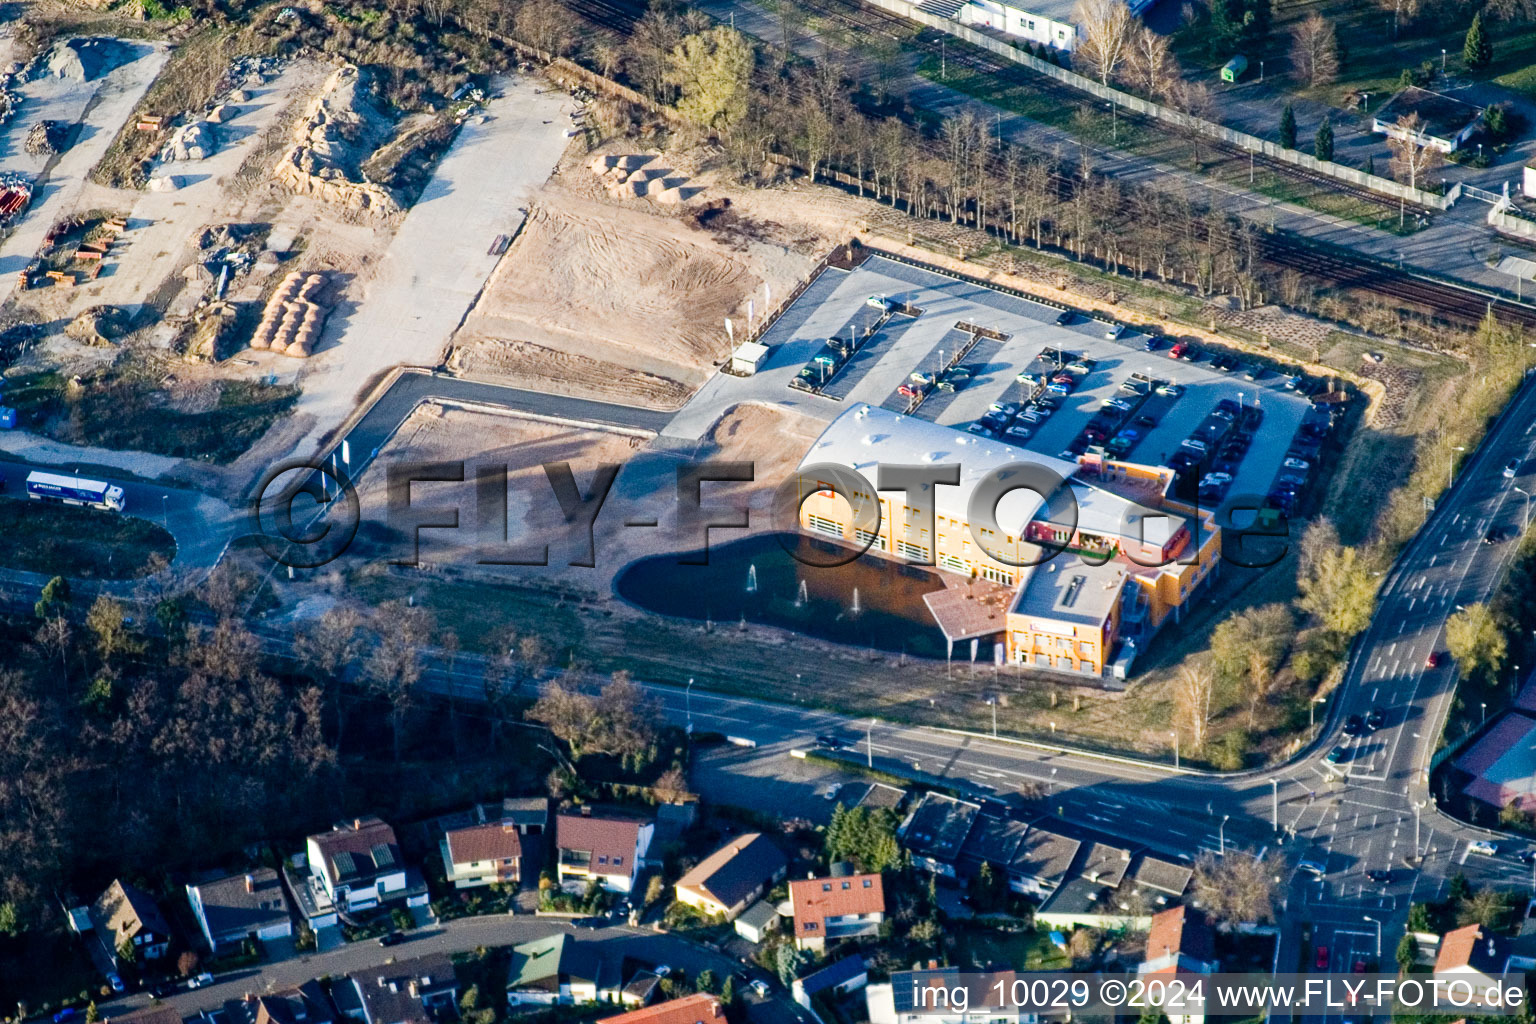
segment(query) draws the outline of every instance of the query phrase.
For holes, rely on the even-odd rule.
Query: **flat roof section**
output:
[[[1122,563],[1112,561],[1100,566],[1091,566],[1070,555],[1060,555],[1053,559],[1033,568],[1020,587],[1013,613],[1035,620],[1044,620],[1052,625],[1063,622],[1087,626],[1100,626],[1106,622],[1129,575]],[[1053,632],[1050,627],[1039,632]]]
[[[1399,117],[1417,113],[1424,122],[1424,130],[1429,136],[1450,141],[1482,113],[1482,108],[1445,94],[1411,86],[1398,92],[1372,116],[1374,121],[1391,128]]]

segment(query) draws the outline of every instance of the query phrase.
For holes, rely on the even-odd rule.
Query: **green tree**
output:
[[[18,908],[13,901],[0,902],[0,935],[15,937],[21,934],[22,928]]]
[[[679,89],[680,93],[676,106],[679,113],[698,126],[712,130],[724,129],[741,120],[747,113],[750,81],[754,60],[752,47],[744,35],[726,26],[717,27],[686,37],[671,51],[665,80]]]
[[[839,804],[834,810],[832,821],[827,828],[825,836],[825,848],[829,861],[851,860],[866,872],[881,872],[897,867],[901,860],[902,853],[896,834],[899,823],[894,813],[886,808],[861,808],[845,809]]]
[[[644,901],[645,906],[653,905],[661,901],[665,895],[666,883],[660,874],[651,875],[645,892]]]
[[[1428,905],[1423,903],[1415,903],[1411,905],[1406,928],[1411,932],[1422,932],[1427,933],[1434,930],[1433,924],[1431,920]]]
[[[1357,548],[1339,546],[1337,531],[1326,519],[1318,519],[1303,536],[1301,550],[1301,566],[1298,583],[1301,594],[1298,606],[1315,616],[1326,629],[1342,637],[1354,637],[1368,624],[1374,605],[1377,579],[1373,562]]]
[[[1009,889],[1006,878],[998,872],[994,870],[990,862],[983,862],[977,874],[972,877],[968,885],[970,898],[976,910],[981,913],[993,913],[1006,908]]]
[[[775,971],[781,982],[788,987],[798,976],[808,959],[804,953],[796,948],[792,942],[783,942],[777,948],[775,955]]]
[[[1510,910],[1510,904],[1508,894],[1490,887],[1485,887],[1478,890],[1469,897],[1461,901],[1457,909],[1457,923],[1461,925],[1478,924],[1491,929],[1502,925]]]
[[[718,993],[719,981],[712,969],[705,968],[698,973],[695,979],[695,987],[700,992],[714,994]]]
[[[1417,941],[1411,933],[1405,933],[1400,939],[1396,948],[1395,957],[1399,970],[1403,973],[1407,973],[1416,961],[1418,952]]]
[[[734,1006],[737,1000],[735,986],[734,975],[728,975],[725,979],[720,991],[720,999],[723,1006],[728,1010]]]
[[[1468,606],[1451,617],[1446,623],[1446,638],[1449,652],[1458,661],[1463,672],[1469,675],[1484,671],[1490,676],[1498,674],[1507,654],[1507,640],[1494,614],[1487,605],[1479,603]]]
[[[39,598],[34,607],[36,617],[42,619],[62,614],[67,610],[71,600],[71,590],[68,581],[60,576],[55,576],[44,585]]]
[[[1282,146],[1288,149],[1294,149],[1296,145],[1297,135],[1296,121],[1292,105],[1287,103],[1283,109],[1279,124],[1279,140]]]
[[[1463,62],[1468,70],[1477,71],[1485,69],[1493,60],[1493,49],[1492,42],[1483,25],[1480,12],[1474,15],[1465,37],[1463,52]]]
[[[1447,893],[1448,900],[1455,905],[1471,898],[1472,892],[1470,885],[1465,875],[1459,872],[1449,879]]]
[[[97,653],[104,664],[111,664],[118,656],[136,654],[142,649],[142,645],[129,629],[123,604],[104,594],[96,599],[87,613],[86,624],[94,639]]]
[[[1314,138],[1314,156],[1321,161],[1332,161],[1334,154],[1334,132],[1330,118],[1325,117],[1324,121],[1319,125]]]
[[[96,1003],[93,999],[88,1003],[85,1016],[85,1020],[86,1024],[98,1024],[101,1020],[101,1015]]]

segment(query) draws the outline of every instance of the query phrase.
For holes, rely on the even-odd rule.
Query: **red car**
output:
[[[1317,970],[1326,971],[1329,966],[1329,948],[1326,946],[1318,946],[1316,952],[1315,966]]]
[[[1057,375],[1052,378],[1052,382],[1060,384],[1066,384],[1070,385],[1075,383],[1074,378],[1068,374],[1063,373]]]
[[[1352,967],[1352,972],[1356,974],[1361,974],[1366,973],[1366,962],[1363,960],[1355,960]]]
[[[1188,349],[1188,344],[1184,342],[1178,342],[1169,349],[1168,357],[1177,359],[1182,357]]]
[[[1440,653],[1436,651],[1431,651],[1428,655],[1426,661],[1426,667],[1433,669],[1439,666],[1441,659]]]

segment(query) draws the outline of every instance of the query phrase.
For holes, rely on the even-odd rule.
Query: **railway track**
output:
[[[1455,284],[1428,279],[1377,261],[1284,236],[1261,234],[1258,245],[1261,259],[1271,267],[1296,271],[1344,288],[1375,294],[1441,320],[1468,327],[1478,324],[1490,309],[1505,322],[1536,329],[1536,308]],[[844,0],[797,0],[802,4],[852,29],[904,38],[911,37],[914,23],[889,12]],[[627,35],[646,10],[645,0],[563,0],[570,8],[589,20]],[[1004,73],[1014,68],[980,53],[963,51],[946,55],[947,59],[989,74]],[[1053,176],[1059,197],[1069,200],[1078,183],[1075,177],[1058,173]],[[937,52],[936,32],[921,28],[916,37],[919,46]],[[1330,186],[1350,190],[1328,179]]]

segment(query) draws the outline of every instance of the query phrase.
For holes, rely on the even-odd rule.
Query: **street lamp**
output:
[[[872,728],[875,720],[872,717],[867,724],[866,737],[867,761],[867,766],[872,768],[872,757],[873,753],[872,740]]]
[[[1174,743],[1175,765],[1176,770],[1180,767],[1180,739],[1177,730],[1171,730],[1170,733]]]
[[[1376,946],[1376,957],[1379,962],[1382,955],[1381,948],[1381,944],[1382,924],[1380,920],[1374,918],[1369,915],[1362,915],[1365,921],[1375,924],[1376,928],[1377,941]]]
[[[987,703],[991,706],[992,720],[992,735],[995,740],[998,736],[997,715],[997,702],[995,697],[987,699]]]
[[[1481,723],[1485,725],[1486,723],[1486,702],[1480,702],[1481,712]]]
[[[1315,709],[1317,705],[1326,702],[1327,697],[1322,695],[1317,695],[1312,698],[1309,704],[1309,728],[1315,726]]]
[[[1223,857],[1225,853],[1224,830],[1226,822],[1230,819],[1230,814],[1223,816],[1222,820],[1219,827],[1219,855]]]
[[[1529,531],[1530,525],[1530,520],[1531,502],[1532,494],[1515,484],[1512,489],[1519,492],[1524,496],[1525,506],[1524,524],[1522,533]]]
[[[1442,48],[1442,76],[1444,76],[1446,69],[1446,58],[1447,52],[1446,48]]]
[[[1448,446],[1448,480],[1447,491],[1454,485],[1454,473],[1455,459],[1451,452],[1464,452],[1467,450],[1465,446]]]
[[[690,735],[693,730],[693,725],[691,711],[691,690],[695,681],[693,677],[689,677],[685,692],[686,722],[686,730]]]
[[[1278,779],[1273,777],[1268,780],[1272,787],[1272,827],[1275,832],[1279,832],[1278,819]]]
[[[1050,772],[1050,776],[1048,796],[1054,796],[1054,785],[1059,768],[1053,767]]]

